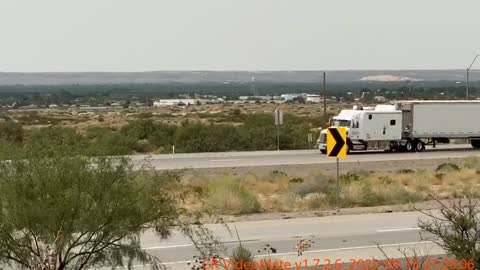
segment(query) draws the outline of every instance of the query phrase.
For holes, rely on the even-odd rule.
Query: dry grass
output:
[[[270,175],[261,176],[251,173],[240,177],[218,176],[213,178],[195,177],[188,180],[188,186],[202,193],[205,207],[219,214],[238,214],[262,211],[267,212],[284,212],[334,209],[336,201],[336,181],[324,175],[320,171],[302,172],[302,177],[286,174],[280,171],[273,171]],[[376,173],[358,172],[351,172],[341,177],[341,188],[340,199],[341,207],[357,207],[414,203],[429,199],[429,193],[441,199],[445,199],[462,197],[467,192],[480,195],[480,158],[468,158],[463,165],[456,168],[448,164],[440,167],[435,171],[417,170],[419,171],[406,170],[394,172],[380,172]]]

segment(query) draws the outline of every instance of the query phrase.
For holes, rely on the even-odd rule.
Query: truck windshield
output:
[[[351,122],[350,120],[346,120],[334,119],[333,122],[333,126],[345,127],[349,127],[351,126]]]

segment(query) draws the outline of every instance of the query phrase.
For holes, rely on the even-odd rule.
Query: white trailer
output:
[[[332,126],[345,126],[348,130],[348,136],[347,143],[349,151],[374,149],[379,150],[404,151],[415,151],[419,152],[425,150],[425,144],[447,143],[452,139],[468,139],[474,148],[480,148],[480,101],[401,101],[386,105],[378,105],[374,108],[345,110],[332,119]],[[326,130],[322,130],[319,140],[319,148],[323,154],[326,150]]]

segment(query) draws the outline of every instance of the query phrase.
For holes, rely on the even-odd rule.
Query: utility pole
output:
[[[480,55],[480,54],[477,54],[470,65],[466,70],[466,100],[469,100],[469,72],[476,60]]]
[[[466,73],[466,100],[470,99],[469,98],[469,68],[467,68]]]
[[[327,103],[326,98],[327,94],[326,89],[326,72],[323,72],[323,92],[324,114],[325,116],[327,113]]]

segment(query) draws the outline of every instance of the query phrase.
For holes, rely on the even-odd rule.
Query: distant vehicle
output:
[[[480,148],[480,101],[403,101],[390,104],[367,108],[355,107],[351,110],[342,110],[339,115],[332,118],[330,122],[332,127],[347,127],[347,151],[364,150],[381,150],[405,152],[420,152],[424,150],[426,144],[449,143],[451,139],[468,139],[474,148]],[[320,151],[326,154],[326,129],[321,131],[318,141]]]

